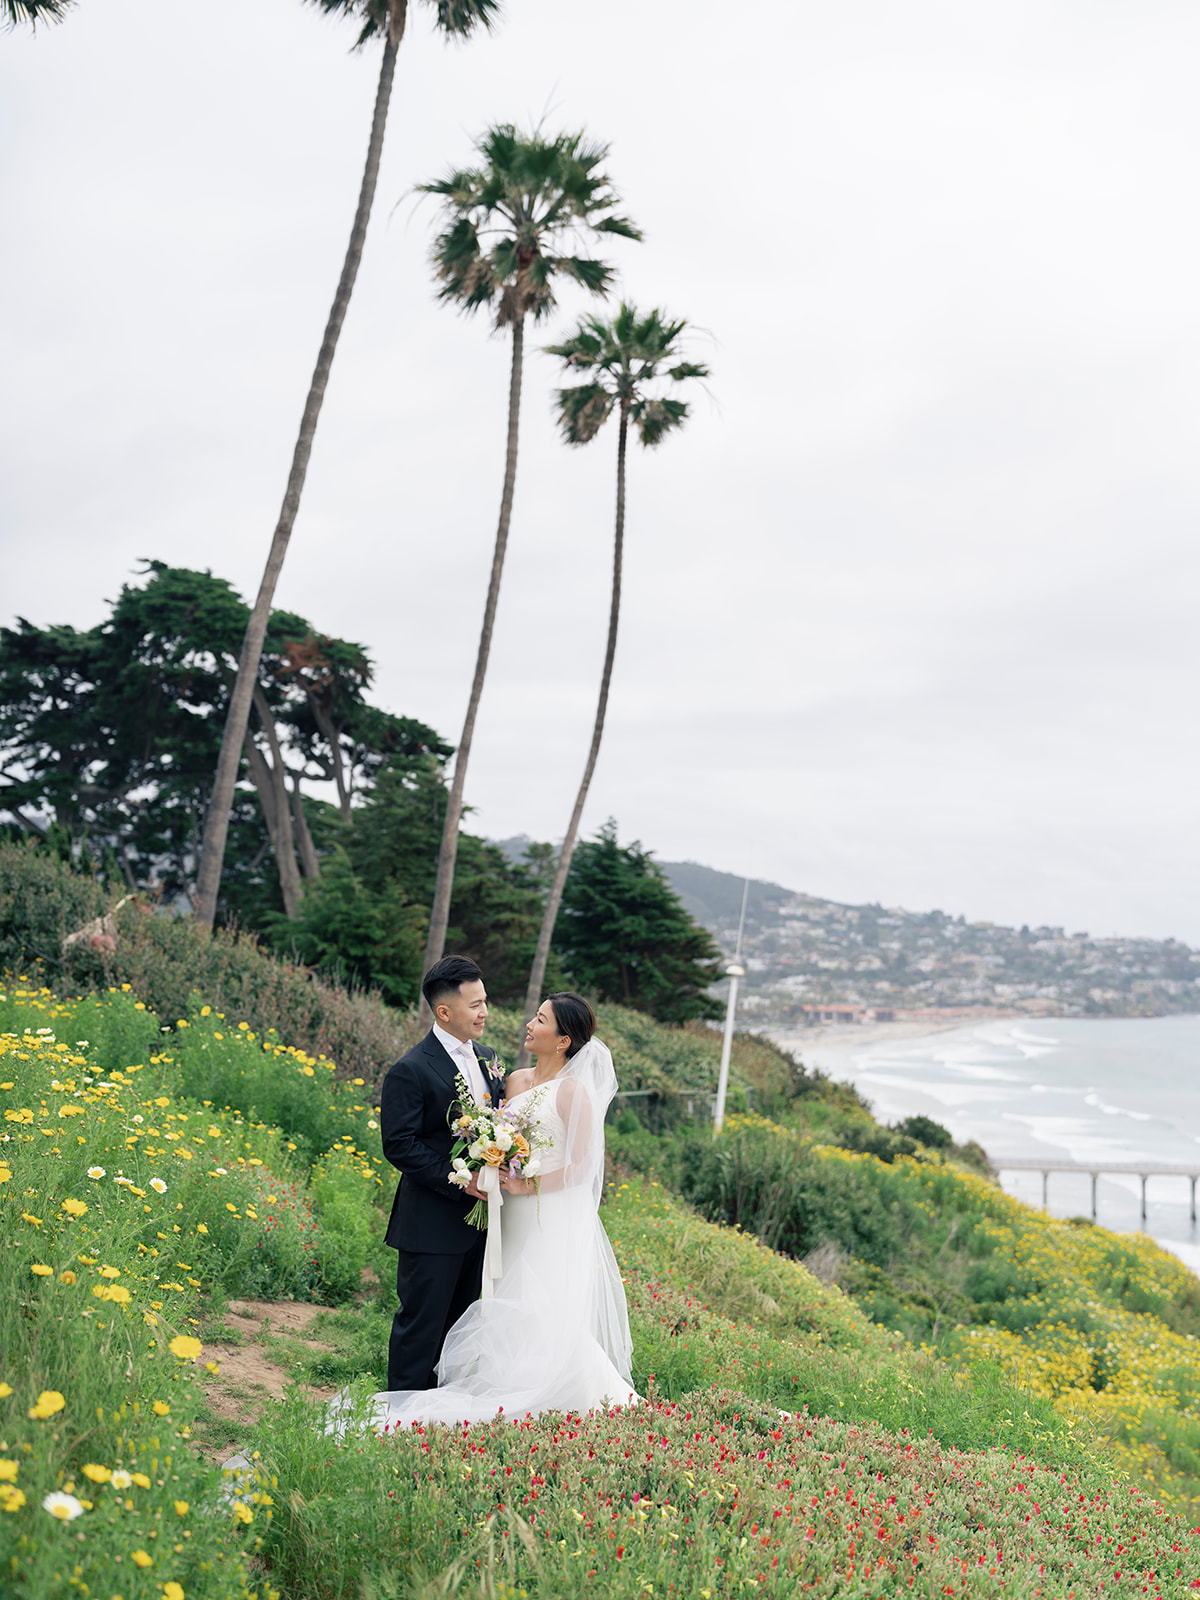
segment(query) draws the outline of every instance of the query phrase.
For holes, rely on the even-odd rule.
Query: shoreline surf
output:
[[[770,1037],[805,1062],[857,1087],[882,1122],[922,1112],[946,1126],[960,1143],[975,1138],[992,1158],[1065,1160],[1089,1162],[1200,1164],[1200,1014],[1182,1013],[1152,1018],[1007,1017],[930,1027],[922,1020],[805,1030],[768,1030]],[[1189,1179],[1165,1176],[1149,1181],[1145,1231],[1195,1271],[1200,1270],[1200,1230],[1191,1222]],[[1102,1175],[1097,1190],[1097,1223],[1115,1231],[1141,1231],[1141,1184],[1136,1174]],[[1085,1172],[1050,1177],[1047,1210],[1055,1217],[1091,1216],[1091,1180]],[[1000,1172],[1004,1191],[1041,1208],[1043,1183],[1039,1172]]]

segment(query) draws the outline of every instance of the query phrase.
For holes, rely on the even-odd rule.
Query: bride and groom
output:
[[[526,1027],[526,1044],[535,1066],[504,1078],[494,1051],[480,1043],[488,1013],[482,972],[473,961],[448,956],[429,970],[421,987],[435,1019],[428,1035],[389,1070],[382,1089],[380,1123],[384,1155],[402,1173],[385,1239],[398,1252],[397,1291],[400,1302],[389,1340],[388,1390],[375,1397],[376,1426],[469,1421],[555,1409],[576,1411],[636,1401],[631,1379],[631,1341],[622,1279],[598,1213],[604,1178],[604,1116],[617,1088],[610,1052],[594,1035],[595,1017],[588,1003],[576,994],[552,994]],[[490,1203],[490,1230],[475,1229],[465,1219],[482,1193],[475,1178],[464,1189],[451,1181],[452,1115],[461,1097],[460,1078],[478,1105],[521,1107],[536,1128],[540,1171],[536,1181],[503,1169],[501,1204]],[[488,1232],[498,1227],[500,1271],[480,1299]]]

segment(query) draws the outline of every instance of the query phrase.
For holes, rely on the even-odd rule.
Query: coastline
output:
[[[1116,1233],[1145,1232],[1192,1271],[1200,1273],[1200,1227],[1191,1220],[1188,1177],[1164,1175],[1151,1183],[1143,1215],[1140,1178],[1120,1169],[1136,1162],[1190,1167],[1200,1144],[1200,1085],[1191,1069],[1200,1047],[1200,1016],[1185,1011],[1160,1017],[1100,1018],[1005,1016],[897,1019],[893,1022],[763,1030],[777,1045],[836,1080],[853,1084],[883,1124],[911,1114],[926,1114],[948,1128],[959,1142],[975,1138],[993,1159],[1065,1161],[1075,1170],[1054,1172],[1045,1195],[1040,1170],[1002,1169],[1001,1187],[1014,1198],[1059,1218],[1087,1217],[1096,1202],[1098,1224]],[[1099,1174],[1098,1191],[1093,1195],[1089,1168]]]
[[[804,1047],[841,1046],[851,1044],[867,1045],[894,1040],[911,1040],[975,1026],[992,1021],[1050,1021],[1054,1018],[1029,1018],[1024,1012],[987,1010],[974,1015],[960,1015],[940,1020],[930,1017],[903,1018],[886,1022],[848,1023],[828,1023],[798,1028],[767,1027],[760,1030],[763,1036],[802,1060]]]

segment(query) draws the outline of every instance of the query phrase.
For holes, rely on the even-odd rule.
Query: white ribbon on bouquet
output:
[[[503,1204],[503,1195],[498,1167],[484,1166],[478,1171],[477,1182],[479,1187],[488,1198],[488,1221],[481,1294],[484,1300],[493,1298],[495,1281],[501,1277],[503,1271],[500,1218],[499,1211]]]

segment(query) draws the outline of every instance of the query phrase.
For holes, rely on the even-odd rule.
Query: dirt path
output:
[[[284,1334],[314,1350],[329,1350],[331,1345],[304,1335],[323,1308],[312,1304],[290,1301],[231,1300],[221,1319],[224,1326],[240,1336],[240,1343],[225,1342],[217,1338],[205,1340],[200,1361],[219,1363],[219,1375],[209,1378],[203,1386],[210,1411],[220,1421],[250,1426],[256,1421],[267,1397],[281,1398],[295,1375],[270,1355],[264,1344],[268,1336]],[[209,1445],[201,1442],[199,1447],[208,1458],[223,1460],[239,1448],[238,1444]],[[337,1390],[310,1386],[305,1390],[312,1398],[330,1398]]]

